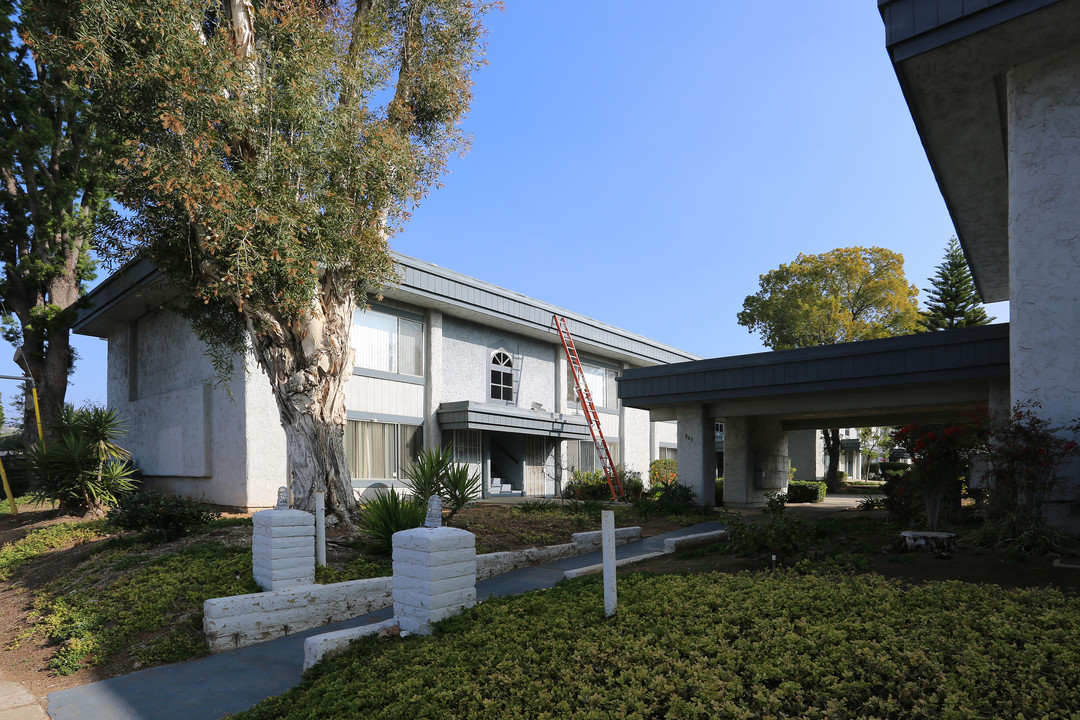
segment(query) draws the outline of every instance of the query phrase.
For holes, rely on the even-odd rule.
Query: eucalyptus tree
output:
[[[44,427],[52,430],[63,407],[74,356],[69,332],[86,282],[95,276],[91,249],[96,230],[113,218],[109,200],[118,141],[98,123],[88,90],[73,81],[74,68],[41,50],[54,40],[73,38],[77,3],[64,0],[0,0],[0,260],[4,264],[0,287],[5,338],[22,351],[19,365],[36,379]],[[34,411],[27,392],[23,418],[24,438],[36,442]]]
[[[483,15],[491,5],[467,0],[359,0],[351,4],[298,0],[141,0],[84,0],[80,11],[78,43],[59,49],[87,67],[87,83],[103,96],[126,99],[114,105],[111,126],[130,140],[119,166],[122,183],[121,203],[131,212],[110,236],[118,247],[153,260],[189,300],[182,311],[226,373],[236,352],[249,348],[269,379],[286,437],[296,506],[311,510],[315,490],[327,490],[327,504],[341,516],[355,503],[342,442],[345,421],[344,388],[352,369],[350,333],[354,309],[395,275],[387,242],[443,171],[449,154],[465,148],[459,124],[471,101],[472,73],[483,63]]]

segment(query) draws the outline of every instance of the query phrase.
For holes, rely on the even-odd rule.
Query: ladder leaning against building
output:
[[[558,332],[565,351],[574,381],[578,399],[584,413],[602,469],[611,491],[613,500],[624,500],[624,492],[612,456],[601,429],[599,417],[586,382],[584,374],[566,319],[558,315],[553,315],[553,322]]]

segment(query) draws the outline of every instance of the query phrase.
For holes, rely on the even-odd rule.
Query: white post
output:
[[[615,524],[613,511],[607,510],[602,512],[602,550],[605,616],[610,618],[615,614],[617,605],[615,544]]]
[[[325,495],[324,491],[316,491],[315,496],[316,561],[318,566],[326,566],[325,506]]]

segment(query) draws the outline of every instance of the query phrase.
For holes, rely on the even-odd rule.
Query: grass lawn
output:
[[[359,641],[345,655],[317,666],[300,686],[237,717],[243,720],[318,718],[459,718],[503,720],[519,718],[904,718],[1069,717],[1080,711],[1080,599],[1053,589],[1012,589],[958,582],[938,582],[914,586],[875,575],[806,574],[785,570],[759,573],[633,574],[619,577],[619,611],[614,619],[602,619],[602,588],[597,577],[563,583],[551,590],[486,602],[462,616],[442,623],[434,637]]]

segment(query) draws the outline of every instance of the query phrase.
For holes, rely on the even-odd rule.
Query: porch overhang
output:
[[[436,413],[441,430],[482,430],[533,435],[570,440],[580,440],[591,438],[584,416],[555,414],[539,410],[527,410],[515,407],[468,401],[441,403]]]

